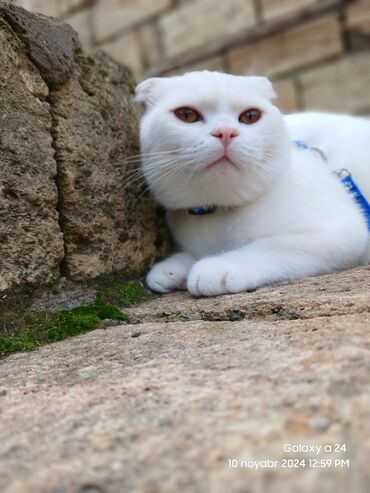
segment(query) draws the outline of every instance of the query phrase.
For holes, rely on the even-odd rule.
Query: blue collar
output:
[[[188,209],[188,214],[193,215],[200,216],[214,213],[217,209],[217,206],[213,205],[211,206],[202,206],[191,208]]]

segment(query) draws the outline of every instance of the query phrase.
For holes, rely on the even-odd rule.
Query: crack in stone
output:
[[[66,219],[64,214],[63,197],[61,182],[61,168],[58,156],[58,150],[56,130],[58,123],[53,110],[53,88],[68,81],[72,72],[75,53],[80,49],[79,43],[73,30],[68,25],[61,23],[57,26],[51,25],[45,17],[45,22],[46,31],[37,32],[37,22],[44,21],[42,16],[36,17],[23,8],[0,2],[0,15],[16,36],[24,45],[27,57],[33,65],[48,88],[49,94],[44,100],[49,105],[51,146],[54,151],[54,159],[56,166],[55,184],[57,192],[56,210],[58,215],[58,223],[63,239],[64,256],[59,263],[60,277],[67,277],[68,273],[65,234],[65,227]],[[54,37],[63,29],[63,43],[55,43]],[[46,49],[43,42],[51,37],[53,41]],[[49,53],[54,54],[50,58]]]
[[[201,309],[188,315],[179,311],[169,312],[171,311],[165,311],[151,315],[145,314],[136,314],[134,309],[132,313],[128,313],[130,324],[139,325],[147,323],[194,322],[205,321],[216,322],[262,321],[272,322],[285,321],[310,320],[321,318],[359,314],[365,314],[370,312],[370,308],[366,308],[360,309],[357,307],[352,310],[349,309],[340,313],[331,314],[329,311],[321,313],[311,313],[307,311],[297,312],[299,311],[280,305],[271,305],[269,306],[257,306],[246,308],[234,308],[221,312],[206,311]]]
[[[52,140],[51,145],[54,151],[54,158],[56,165],[55,183],[57,191],[57,201],[56,208],[58,215],[58,222],[63,238],[64,255],[59,264],[59,268],[61,277],[68,277],[67,252],[67,248],[65,238],[65,230],[66,218],[64,213],[63,192],[61,181],[61,167],[58,153],[59,153],[57,142],[57,135],[56,131],[58,123],[53,110],[52,91],[49,86],[49,96],[45,99],[49,106],[49,111],[51,120],[50,133]]]

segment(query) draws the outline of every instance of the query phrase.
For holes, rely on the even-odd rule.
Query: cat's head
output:
[[[202,71],[166,78],[152,78],[140,83],[136,89],[136,100],[146,104],[146,111],[142,119],[140,135],[143,157],[142,166],[147,183],[159,202],[169,209],[183,209],[205,205],[234,206],[253,201],[271,187],[283,171],[289,160],[289,140],[280,112],[270,101],[276,96],[269,80],[263,77],[236,76],[215,72]]]

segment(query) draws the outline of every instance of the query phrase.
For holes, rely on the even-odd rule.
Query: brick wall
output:
[[[203,68],[226,71],[238,74],[264,74],[273,79],[278,92],[280,107],[286,112],[307,109],[320,109],[370,115],[370,0],[80,0],[14,0],[14,3],[47,15],[62,16],[79,32],[81,40],[86,49],[102,48],[118,61],[129,65],[139,80],[151,75],[165,75]]]

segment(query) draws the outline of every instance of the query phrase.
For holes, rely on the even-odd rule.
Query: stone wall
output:
[[[0,292],[10,291],[17,287],[40,286],[57,281],[61,276],[80,281],[123,270],[127,277],[143,273],[153,261],[166,251],[166,234],[162,216],[140,180],[134,180],[128,187],[128,180],[136,165],[127,161],[127,156],[138,154],[138,115],[132,97],[135,84],[128,69],[118,65],[101,51],[87,57],[81,49],[76,32],[63,21],[33,14],[19,7],[0,1],[0,217]]]
[[[119,62],[129,64],[138,80],[150,75],[163,75],[201,68],[229,71],[240,74],[265,74],[274,79],[280,98],[280,106],[285,111],[320,109],[366,114],[370,112],[370,0],[227,0],[80,0],[13,0],[27,8],[49,15],[62,16],[79,32],[82,43],[88,50],[99,46]]]

